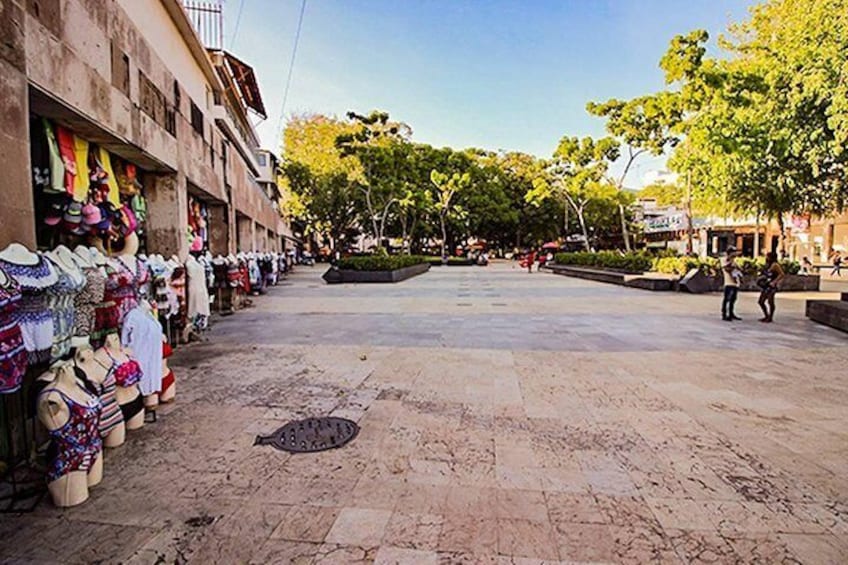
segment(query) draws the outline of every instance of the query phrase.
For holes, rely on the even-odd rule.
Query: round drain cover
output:
[[[348,419],[333,417],[321,417],[317,418],[310,418],[290,422],[270,435],[266,436],[257,436],[254,445],[270,445],[278,449],[290,452],[316,452],[341,447],[355,438],[359,431],[359,426],[354,422]]]

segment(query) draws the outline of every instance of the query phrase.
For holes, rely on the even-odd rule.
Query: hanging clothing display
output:
[[[207,320],[210,314],[208,289],[206,282],[206,271],[204,266],[192,256],[188,256],[185,269],[188,279],[188,294],[187,313],[190,321],[196,329],[200,330],[205,329]]]
[[[50,179],[45,191],[58,194],[67,194],[64,184],[65,167],[60,153],[58,143],[54,129],[48,120],[41,118],[41,126],[44,132],[48,147],[49,169],[49,177]]]
[[[76,311],[73,335],[89,337],[94,332],[96,325],[96,308],[104,301],[105,284],[106,278],[99,267],[84,268],[83,271],[86,281],[84,286],[74,299],[74,307]]]
[[[76,202],[86,202],[88,197],[90,180],[90,169],[88,164],[89,158],[89,142],[77,135],[73,135],[73,145],[74,157],[76,165],[76,171],[73,188],[73,197]]]
[[[28,361],[30,365],[49,362],[53,341],[53,319],[47,304],[46,290],[58,282],[58,274],[50,262],[41,255],[35,265],[22,265],[5,261],[0,258],[0,267],[19,284],[22,295],[17,307],[18,319],[25,346],[28,353]]]
[[[57,283],[47,288],[45,294],[45,305],[52,317],[53,329],[52,345],[50,357],[54,359],[61,358],[69,352],[71,347],[71,338],[74,332],[75,318],[74,302],[76,295],[84,288],[85,280],[81,273],[74,273],[67,271],[60,265],[53,263],[53,267],[58,275]]]
[[[118,309],[119,320],[123,320],[124,316],[138,305],[139,288],[149,282],[149,274],[146,263],[134,257],[129,260],[135,262],[135,272],[128,267],[122,258],[116,258],[110,259],[109,264],[113,269],[108,276],[105,287],[105,299],[114,301]]]
[[[157,392],[161,389],[162,371],[162,329],[158,321],[154,319],[145,306],[139,306],[130,311],[123,320],[123,326],[121,338],[122,345],[131,349],[141,368],[142,375],[139,384],[139,391],[146,396]]]
[[[17,309],[17,305],[21,298],[21,286],[0,267],[0,394],[6,394],[16,392],[20,387],[27,368],[27,353],[21,331]]]
[[[67,195],[74,196],[75,179],[77,174],[76,159],[74,152],[74,136],[70,131],[61,126],[56,126],[55,130],[59,149],[63,164],[64,173],[63,180],[63,186]]]

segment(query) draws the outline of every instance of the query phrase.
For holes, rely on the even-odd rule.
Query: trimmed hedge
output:
[[[651,271],[682,276],[695,267],[708,276],[716,276],[721,274],[721,268],[720,259],[711,257],[705,258],[681,256],[671,256],[667,254],[656,256],[643,252],[622,253],[610,251],[601,251],[596,253],[586,252],[560,253],[555,255],[556,264],[605,268],[632,273],[639,273]],[[744,275],[755,276],[763,270],[765,263],[764,257],[755,259],[742,257],[737,259],[737,265]],[[781,261],[781,265],[787,274],[797,274],[801,268],[797,262]]]
[[[557,253],[555,259],[556,264],[606,268],[631,273],[640,273],[650,270],[654,259],[649,255],[643,252],[620,253],[611,251],[601,251],[597,253],[587,252]]]
[[[337,263],[337,268],[341,270],[366,271],[391,271],[429,262],[427,258],[422,256],[408,255],[372,255],[370,256],[362,256],[342,258]]]
[[[719,258],[668,257],[660,257],[654,260],[653,270],[660,273],[684,275],[692,268],[699,268],[705,275],[716,276],[721,273],[721,263]],[[754,258],[740,257],[735,261],[743,275],[756,276],[765,268],[765,258]],[[800,266],[797,262],[789,261],[780,261],[781,266],[787,274],[797,274],[800,270]]]

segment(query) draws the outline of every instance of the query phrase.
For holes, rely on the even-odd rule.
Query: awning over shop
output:
[[[239,91],[239,93],[245,105],[253,110],[265,120],[267,115],[253,68],[225,50],[223,54],[229,68],[230,73]]]

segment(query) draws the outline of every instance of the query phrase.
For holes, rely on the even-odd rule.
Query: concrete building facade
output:
[[[137,167],[148,209],[145,244],[149,252],[186,257],[190,243],[187,233],[191,206],[202,207],[207,226],[208,248],[213,254],[226,254],[240,250],[281,251],[285,226],[280,214],[280,204],[259,185],[258,141],[245,104],[226,52],[206,50],[178,0],[9,0],[0,3],[0,150],[5,172],[0,178],[0,248],[15,240],[35,249],[37,221],[30,162],[30,117],[45,117]]]

